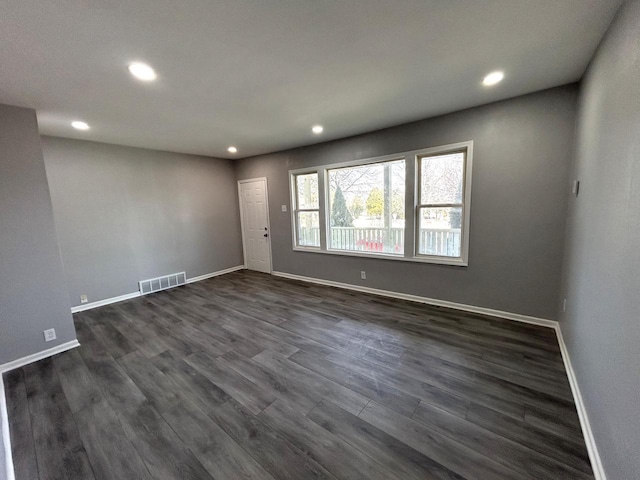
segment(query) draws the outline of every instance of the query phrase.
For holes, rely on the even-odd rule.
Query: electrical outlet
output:
[[[567,304],[567,300],[565,297],[563,300],[563,312],[566,312]]]
[[[88,302],[88,298],[86,294],[85,296],[84,294],[80,296],[80,302],[83,304]]]
[[[365,280],[366,278],[366,273],[365,271],[361,271],[361,279]]]
[[[57,338],[56,334],[55,329],[50,329],[43,331],[45,342],[47,342],[55,340]]]
[[[281,205],[281,208],[282,212],[287,212],[287,205]]]

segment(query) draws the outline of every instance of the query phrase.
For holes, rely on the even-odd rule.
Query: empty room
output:
[[[640,0],[232,0],[140,1],[5,0],[0,9],[0,480],[305,480],[640,480],[640,221]]]

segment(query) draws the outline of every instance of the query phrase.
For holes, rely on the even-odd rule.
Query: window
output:
[[[466,266],[468,259],[469,219],[471,186],[472,142],[463,143],[407,152],[382,157],[291,171],[292,212],[294,249],[341,255],[372,256],[407,261],[436,263]]]
[[[294,175],[295,205],[294,215],[296,227],[296,244],[299,246],[312,247],[320,247],[319,193],[318,176],[317,172],[316,173]]]
[[[464,209],[464,179],[466,150],[452,153],[425,155],[418,158],[418,169],[417,176],[419,184],[418,193],[419,197],[416,208],[417,242],[416,255],[426,255],[446,257],[462,257],[462,236]]]
[[[329,190],[329,228],[328,241],[330,249],[361,252],[375,252],[393,255],[404,255],[405,211],[405,159],[392,161],[332,169],[327,170]]]

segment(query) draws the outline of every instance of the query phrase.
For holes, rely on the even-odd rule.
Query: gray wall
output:
[[[44,163],[40,143],[35,111],[29,109],[0,105],[0,364],[20,358],[75,339],[75,331],[69,308],[69,299],[66,289]],[[42,330],[56,328],[57,340],[45,343]]]
[[[395,291],[552,319],[557,318],[567,203],[566,191],[571,163],[577,88],[573,85],[545,91],[448,115],[332,142],[241,160],[238,165],[238,179],[267,176],[268,183],[274,270],[307,276]],[[455,267],[292,251],[290,213],[281,213],[281,205],[289,203],[288,169],[333,163],[458,142],[474,140],[473,177],[469,267]],[[367,280],[360,280],[360,270],[367,270]]]
[[[237,191],[233,161],[90,142],[42,136],[42,145],[69,292],[73,306],[80,304],[80,294],[87,294],[89,303],[137,291],[139,280],[182,271],[190,278],[243,264]]]
[[[562,328],[587,411],[609,480],[628,480],[640,478],[640,318],[640,1],[635,0],[623,7],[600,47],[583,81],[579,105],[576,152],[575,177],[581,181],[579,196],[570,200],[564,288],[568,307],[562,318]]]

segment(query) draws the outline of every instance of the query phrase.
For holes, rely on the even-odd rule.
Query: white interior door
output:
[[[244,255],[247,268],[253,270],[271,273],[271,254],[268,209],[268,200],[266,179],[256,179],[254,180],[243,180],[239,182],[239,190],[242,230]]]

